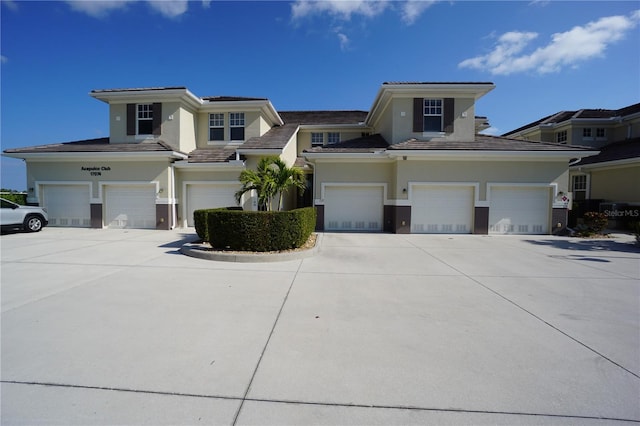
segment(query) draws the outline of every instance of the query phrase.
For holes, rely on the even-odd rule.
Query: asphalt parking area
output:
[[[196,238],[191,230],[162,231],[47,228],[38,234],[10,234],[1,236],[1,412],[3,424],[381,424],[635,424],[640,420],[640,252],[630,236],[620,235],[608,240],[583,240],[546,236],[457,236],[362,234],[324,234],[316,257],[275,263],[226,263],[181,256],[179,246]]]

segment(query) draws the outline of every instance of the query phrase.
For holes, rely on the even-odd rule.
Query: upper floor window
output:
[[[596,128],[596,137],[599,138],[605,138],[606,136],[605,128]]]
[[[423,131],[426,132],[442,132],[442,115],[443,117],[442,99],[424,99],[424,108]]]
[[[209,141],[220,141],[224,140],[224,113],[210,113],[209,116]]]
[[[311,132],[311,144],[314,145],[323,145],[324,143],[324,134],[322,133]]]
[[[245,114],[242,112],[238,113],[229,113],[230,137],[231,140],[245,140]]]
[[[590,128],[583,128],[583,139],[589,139],[593,137],[592,134],[592,129]]]
[[[328,141],[327,139],[328,144],[332,144],[339,143],[340,141],[340,133],[338,132],[329,132],[327,136],[328,136]]]
[[[137,104],[137,135],[151,135],[153,130],[153,104]]]
[[[559,143],[567,143],[567,131],[565,130],[556,133],[556,142]]]
[[[136,104],[132,103],[126,105],[126,134],[132,136],[141,136],[146,139],[149,135],[160,136],[162,128],[162,103]]]

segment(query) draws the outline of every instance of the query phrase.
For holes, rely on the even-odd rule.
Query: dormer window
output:
[[[423,109],[424,113],[423,126],[423,132],[442,132],[442,99],[424,99],[424,104]]]
[[[414,98],[413,111],[413,132],[418,133],[431,134],[454,133],[454,106],[455,102],[454,98]]]
[[[152,103],[150,104],[127,104],[126,108],[127,114],[126,119],[127,117],[126,129],[127,135],[134,136],[141,136],[145,138],[152,136],[161,136],[162,118],[162,103]]]
[[[153,104],[137,104],[137,135],[151,135],[153,127]]]
[[[312,146],[320,146],[324,145],[324,133],[318,132],[312,132],[311,135],[311,142]]]
[[[245,140],[245,115],[242,111],[241,113],[229,113],[230,137],[231,140]]]

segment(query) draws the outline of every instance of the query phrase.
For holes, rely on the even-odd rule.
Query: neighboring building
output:
[[[526,140],[533,139],[559,142],[569,145],[591,147],[601,151],[598,155],[574,161],[570,167],[570,180],[577,217],[588,210],[615,211],[612,204],[624,211],[629,206],[638,206],[630,209],[637,213],[640,205],[640,130],[640,102],[617,110],[593,109],[584,109],[576,111],[563,111],[544,118],[502,135]],[[620,218],[613,212],[612,219]],[[635,216],[626,216],[630,218],[640,219]]]
[[[318,211],[317,230],[413,233],[492,233],[547,234],[567,224],[568,161],[597,154],[597,150],[563,144],[478,135],[477,131],[488,127],[487,118],[475,116],[475,101],[493,89],[493,83],[383,83],[369,111],[277,111],[268,99],[236,97],[197,97],[184,87],[94,90],[89,95],[109,105],[110,137],[105,138],[5,150],[4,155],[26,160],[28,201],[48,208],[51,226],[112,227],[168,229],[192,225],[194,209],[235,205],[234,194],[240,187],[238,176],[243,169],[254,168],[261,157],[272,154],[306,171],[309,190],[301,197],[290,196],[288,207],[315,205]],[[256,198],[247,194],[241,201],[244,209],[257,209]]]

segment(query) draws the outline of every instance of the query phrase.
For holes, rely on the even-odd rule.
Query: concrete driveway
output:
[[[47,228],[37,234],[10,234],[1,236],[1,412],[3,424],[127,425],[144,424],[300,425],[305,424],[425,424],[620,425],[640,422],[640,252],[629,235],[599,241],[540,236],[451,236],[367,234],[324,234],[316,257],[283,262],[251,264],[208,261],[178,254],[182,243],[196,239],[193,230],[162,231],[66,229]]]

